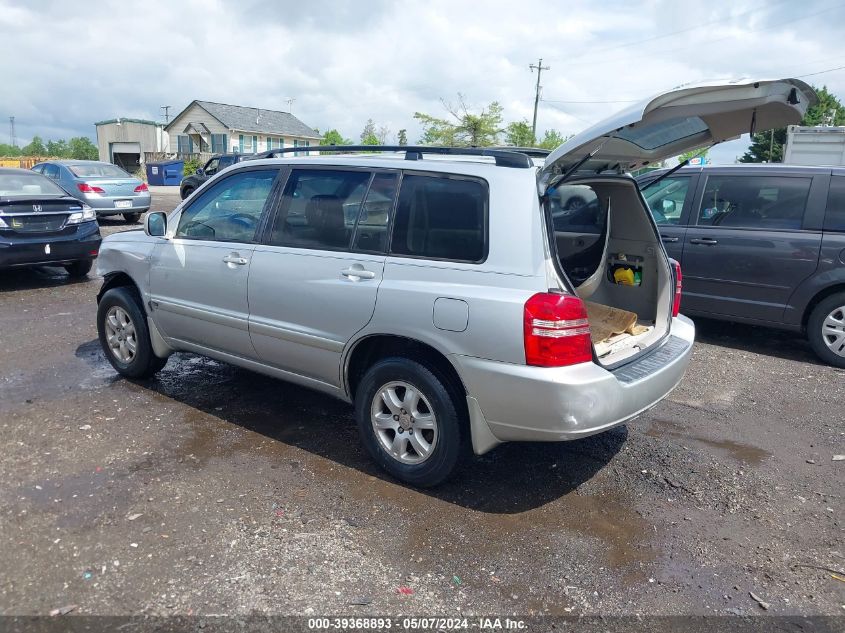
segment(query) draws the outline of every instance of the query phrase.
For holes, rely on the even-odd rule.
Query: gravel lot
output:
[[[155,380],[134,383],[117,377],[98,348],[94,318],[98,278],[72,284],[59,268],[0,273],[0,614],[43,614],[67,604],[81,614],[517,614],[845,614],[845,562],[842,497],[845,493],[845,462],[832,459],[845,451],[845,372],[818,364],[806,344],[791,334],[701,320],[693,361],[684,382],[668,399],[626,427],[570,444],[508,444],[465,465],[450,483],[434,491],[418,491],[396,484],[373,466],[359,445],[350,407],[310,391],[200,357],[178,354]],[[179,197],[156,188],[153,208],[170,210]],[[102,222],[104,234],[132,228],[117,220]]]

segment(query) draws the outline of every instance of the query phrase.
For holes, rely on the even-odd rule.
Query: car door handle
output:
[[[680,238],[664,235],[660,236],[663,242],[672,243],[678,242]]]
[[[228,264],[239,265],[245,265],[248,263],[248,259],[241,257],[236,254],[231,254],[224,257],[222,261]]]
[[[694,238],[689,240],[691,244],[710,245],[715,245],[719,242],[717,240],[710,238]]]
[[[356,268],[352,267],[341,271],[341,275],[351,279],[357,278],[360,279],[372,279],[375,277],[375,273],[371,271],[365,270],[362,268]]]

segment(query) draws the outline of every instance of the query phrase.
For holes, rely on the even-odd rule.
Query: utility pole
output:
[[[15,117],[10,115],[9,119],[10,123],[9,131],[10,137],[10,145],[16,148],[16,142],[15,121]]]
[[[531,64],[528,66],[532,71],[536,69],[537,71],[537,79],[535,93],[535,98],[532,127],[532,135],[536,138],[536,127],[538,106],[541,86],[540,84],[541,74],[543,70],[550,70],[550,66],[542,66],[542,58],[540,58],[537,65]]]
[[[169,121],[169,109],[173,106],[167,105],[163,105],[165,106],[160,106],[160,109],[164,110],[164,113],[165,123],[166,125]]]
[[[287,103],[288,107],[288,112],[292,114],[292,103],[297,99],[293,97],[288,97],[284,99]]]

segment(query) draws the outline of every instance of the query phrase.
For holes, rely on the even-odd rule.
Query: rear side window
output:
[[[371,172],[365,171],[318,170],[294,169],[285,188],[282,211],[278,216],[269,240],[272,245],[324,250],[348,250],[359,213],[371,179]]]
[[[53,164],[46,164],[43,169],[43,174],[48,177],[54,179],[59,179],[59,169],[57,165]]]
[[[824,229],[830,231],[841,231],[845,232],[845,176],[833,176],[831,180],[824,225]]]
[[[602,234],[607,217],[604,209],[594,190],[589,185],[564,185],[549,191],[549,200],[551,208],[552,219],[555,232],[570,232],[575,233]]]
[[[712,176],[708,177],[697,220],[698,226],[715,226],[735,228],[770,229],[801,229],[812,178],[760,176]]]
[[[486,225],[488,190],[486,184],[479,180],[450,178],[440,176],[404,175],[400,189],[391,244],[391,253],[395,255],[477,263],[485,259],[487,250]]]

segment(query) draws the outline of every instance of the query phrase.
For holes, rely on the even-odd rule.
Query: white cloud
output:
[[[506,121],[532,117],[534,77],[527,65],[542,57],[551,70],[545,73],[538,127],[572,133],[623,107],[625,103],[560,103],[640,99],[666,88],[693,80],[748,75],[780,78],[845,65],[845,58],[836,58],[845,8],[830,0],[800,3],[751,1],[692,3],[662,0],[640,3],[552,3],[537,0],[481,2],[435,0],[416,4],[381,1],[227,2],[211,0],[71,3],[47,0],[0,0],[0,27],[6,52],[0,58],[0,117],[16,116],[18,138],[94,135],[93,121],[119,116],[161,119],[160,105],[172,105],[177,112],[195,98],[285,110],[287,97],[295,97],[293,112],[308,124],[321,129],[336,127],[347,137],[357,138],[368,117],[396,132],[407,127],[411,141],[420,135],[412,116],[415,111],[443,114],[440,98],[453,99],[460,90],[471,104],[483,105],[497,99],[505,108]],[[845,97],[845,71],[807,78]],[[744,149],[726,146],[715,153],[729,162]]]

